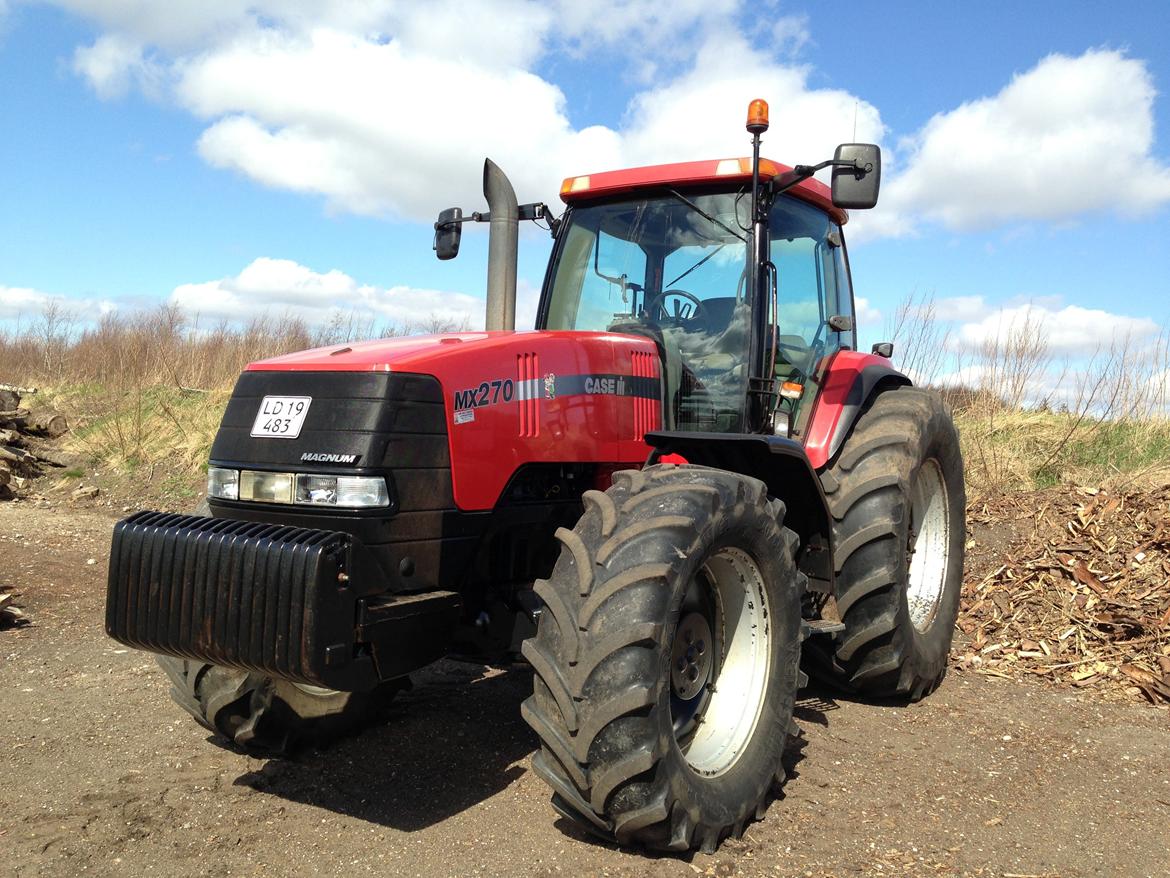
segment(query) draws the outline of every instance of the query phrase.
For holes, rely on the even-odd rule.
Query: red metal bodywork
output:
[[[840,428],[850,426],[841,422],[843,418],[855,416],[856,410],[865,400],[855,398],[862,385],[861,379],[863,371],[868,368],[890,369],[890,360],[878,356],[855,351],[843,350],[834,355],[827,366],[804,439],[805,450],[814,469],[819,470],[826,466],[833,451],[832,443]]]
[[[596,197],[616,195],[648,187],[665,185],[678,186],[713,184],[733,185],[751,182],[751,158],[732,158],[667,164],[589,174],[566,178],[561,188],[561,198],[568,204]],[[848,218],[846,211],[833,205],[830,188],[814,178],[808,178],[794,186],[788,193],[821,209],[840,225],[846,223]],[[766,159],[760,159],[760,178],[762,182],[792,170],[789,166]],[[734,165],[734,172],[726,171]]]
[[[463,333],[365,342],[310,350],[250,364],[249,371],[387,371],[432,375],[440,381],[445,402],[454,498],[460,510],[485,510],[493,508],[512,475],[523,464],[549,462],[616,464],[622,468],[642,466],[649,452],[643,434],[661,427],[661,396],[625,394],[636,383],[642,388],[659,387],[660,371],[656,347],[649,339],[612,333],[545,331]]]

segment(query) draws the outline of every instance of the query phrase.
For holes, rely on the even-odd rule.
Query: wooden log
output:
[[[28,409],[14,409],[12,410],[0,410],[0,424],[26,418],[30,415]]]
[[[0,464],[0,487],[5,487],[11,482],[12,476],[11,470],[5,464]]]
[[[18,465],[35,462],[35,456],[28,452],[21,449],[10,446],[0,446],[0,461]]]
[[[24,429],[28,432],[46,436],[53,439],[58,438],[68,432],[69,428],[67,420],[63,415],[51,412],[44,412],[35,414],[23,419]]]
[[[23,395],[34,395],[38,393],[38,389],[34,387],[25,387],[4,383],[0,383],[0,390],[8,390]]]

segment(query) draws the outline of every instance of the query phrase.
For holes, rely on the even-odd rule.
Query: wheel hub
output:
[[[686,702],[698,694],[709,681],[712,665],[712,636],[710,626],[703,613],[693,612],[688,614],[680,621],[674,640],[671,657],[671,681],[673,694]]]
[[[906,597],[911,623],[920,633],[928,630],[936,617],[944,594],[949,562],[950,523],[948,519],[948,501],[946,484],[939,464],[931,458],[923,463],[911,496],[911,518],[907,553],[909,558]]]
[[[768,602],[763,577],[755,561],[741,549],[726,547],[715,552],[703,566],[684,599],[670,654],[671,708],[676,740],[689,767],[706,778],[720,775],[734,765],[753,736],[765,700],[772,650]]]

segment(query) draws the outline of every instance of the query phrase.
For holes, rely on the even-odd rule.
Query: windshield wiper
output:
[[[706,219],[711,222],[717,225],[746,244],[747,238],[701,208],[691,200],[687,198],[677,191],[671,188],[666,188],[667,192],[690,207]]]
[[[710,253],[705,256],[677,277],[663,287],[668,290],[674,287],[675,284],[703,265],[723,249],[726,245],[721,243]]]

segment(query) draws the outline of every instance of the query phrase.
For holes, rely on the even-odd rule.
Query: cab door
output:
[[[770,309],[775,335],[773,377],[777,380],[781,395],[777,403],[777,416],[788,421],[790,435],[799,436],[817,393],[825,365],[834,352],[855,347],[854,310],[841,229],[823,211],[790,197],[781,197],[773,206],[769,215],[769,257],[774,268],[774,310]]]

